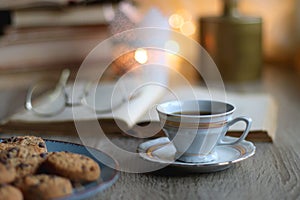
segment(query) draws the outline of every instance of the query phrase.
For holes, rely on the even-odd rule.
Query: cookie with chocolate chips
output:
[[[34,153],[40,154],[38,153],[43,153],[47,152],[46,144],[44,140],[42,138],[34,136],[15,136],[3,140],[0,144],[0,150],[4,150],[8,148],[19,146],[25,146]]]
[[[16,172],[15,168],[6,163],[2,163],[0,160],[0,184],[9,183],[13,182],[15,180],[16,176]]]
[[[71,183],[68,179],[61,177],[53,175],[39,174],[41,175],[30,175],[18,180],[15,184],[22,192],[26,200],[27,199],[33,199],[46,200],[61,197],[68,195],[72,193],[72,187]]]
[[[69,152],[54,152],[49,155],[44,163],[45,170],[49,173],[59,175],[70,179],[71,181],[76,182],[87,182],[94,181],[98,179],[100,175],[100,168],[98,164],[92,159],[86,156]]]
[[[15,169],[16,178],[20,178],[25,176],[28,175],[33,174],[37,172],[41,164],[46,160],[47,154],[47,153],[36,154],[32,154],[31,150],[23,146],[15,146],[17,147],[12,147],[7,149],[0,152],[0,162],[6,164],[6,165]]]
[[[17,188],[13,186],[9,185],[2,184],[2,186],[0,183],[0,200],[23,200],[23,196],[20,190]]]

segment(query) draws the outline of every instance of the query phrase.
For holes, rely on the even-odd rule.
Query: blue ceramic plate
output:
[[[77,144],[52,140],[45,140],[47,146],[48,152],[65,151],[71,152],[84,155],[93,158],[99,165],[101,169],[101,177],[96,181],[89,183],[83,185],[74,189],[72,195],[67,196],[63,198],[59,198],[59,200],[71,200],[84,199],[93,196],[102,191],[112,186],[114,182],[118,179],[119,175],[117,162],[112,158],[106,154],[96,149]],[[103,164],[101,161],[108,164],[113,167],[113,169]],[[1,143],[1,138],[0,141]]]

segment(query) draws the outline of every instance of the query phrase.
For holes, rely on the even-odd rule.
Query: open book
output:
[[[151,125],[156,124],[159,128],[159,119],[154,106],[159,103],[178,98],[182,100],[194,98],[201,99],[210,99],[211,97],[205,88],[199,86],[193,87],[192,94],[186,87],[172,89],[172,94],[165,89],[156,85],[150,85],[144,87],[139,91],[125,101],[116,102],[116,106],[113,108],[113,112],[96,113],[89,106],[83,105],[72,107],[66,107],[62,112],[50,117],[42,117],[31,111],[24,110],[12,116],[0,125],[0,132],[10,132],[14,133],[21,132],[28,132],[59,134],[76,133],[76,128],[74,122],[74,115],[78,121],[88,124],[90,120],[98,120],[102,128],[106,134],[123,132],[130,131],[134,134],[141,134],[134,131],[143,132],[143,127],[136,125],[145,123],[152,121]],[[272,97],[266,94],[251,94],[227,93],[227,101],[238,107],[233,116],[247,116],[253,118],[253,124],[247,139],[253,141],[257,141],[270,142],[275,137],[276,125],[276,118],[277,108]],[[231,127],[228,135],[237,136],[241,133],[244,128],[244,124],[239,123]],[[121,99],[122,92],[118,92],[114,93],[115,97],[111,92],[106,92],[107,97],[102,95],[101,98],[108,98]],[[162,131],[153,136],[162,136]],[[79,117],[73,114],[80,113]],[[121,129],[118,125],[122,125]]]

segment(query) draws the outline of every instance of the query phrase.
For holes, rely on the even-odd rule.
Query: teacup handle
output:
[[[234,119],[227,123],[227,127],[225,132],[222,138],[219,142],[219,145],[233,145],[238,143],[245,139],[249,132],[251,127],[252,121],[252,119],[247,117],[238,117]],[[236,140],[232,142],[226,142],[222,141],[222,140],[226,134],[229,128],[229,127],[238,122],[241,121],[245,122],[246,126],[246,127],[242,135]]]

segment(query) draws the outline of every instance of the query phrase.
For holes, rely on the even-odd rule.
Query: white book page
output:
[[[61,112],[56,114],[52,116],[41,116],[32,111],[24,110],[14,115],[10,119],[11,121],[26,122],[26,123],[65,122],[74,120],[74,113],[78,113],[81,115],[75,115],[77,120],[82,120],[80,121],[88,120],[107,119],[111,119],[120,120],[125,122],[129,128],[136,124],[139,119],[145,114],[149,107],[150,107],[162,97],[164,93],[164,88],[153,85],[149,85],[142,88],[135,96],[129,97],[124,99],[124,93],[117,91],[112,91],[114,84],[108,85],[104,85],[104,89],[99,98],[100,106],[105,106],[113,104],[112,111],[98,113],[94,111],[93,106],[88,106],[93,104],[83,104],[71,107],[65,107]],[[42,102],[39,102],[46,108],[42,108],[45,110],[49,109],[50,112],[53,106],[47,105],[47,97],[41,98]],[[82,91],[86,85],[80,84],[76,91]],[[109,99],[113,99],[112,101]]]

